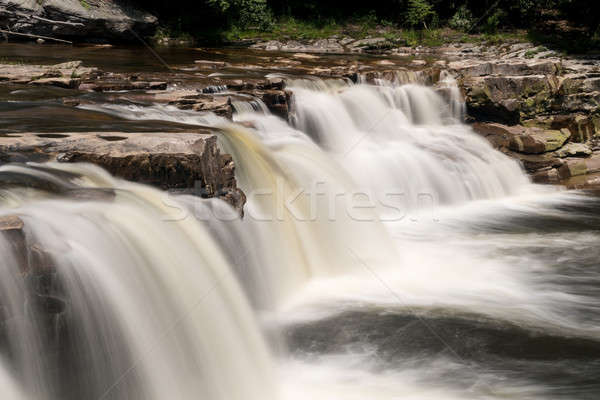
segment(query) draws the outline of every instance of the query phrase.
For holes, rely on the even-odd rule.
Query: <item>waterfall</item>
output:
[[[1,216],[16,215],[23,221],[23,248],[0,235],[0,299],[9,334],[0,343],[7,348],[4,371],[0,363],[0,387],[12,397],[40,400],[74,399],[332,399],[417,399],[546,398],[545,375],[575,375],[586,368],[589,381],[598,373],[579,341],[598,339],[597,291],[586,284],[597,281],[593,248],[598,239],[596,231],[561,235],[564,221],[597,228],[597,204],[572,193],[549,195],[546,190],[530,183],[518,163],[493,148],[463,123],[464,105],[454,79],[443,72],[435,87],[423,87],[424,76],[403,71],[390,77],[360,77],[357,85],[345,80],[285,79],[294,96],[289,122],[270,114],[262,103],[234,102],[234,121],[167,106],[89,105],[81,106],[130,119],[155,120],[216,127],[223,150],[234,157],[237,181],[248,197],[243,220],[220,200],[169,194],[114,178],[91,165],[34,164],[0,166],[0,192]],[[552,346],[576,357],[555,363]],[[282,336],[289,348],[273,351]],[[589,260],[568,264],[586,251]]]
[[[528,180],[517,162],[494,150],[486,140],[473,133],[470,128],[459,121],[462,111],[446,101],[430,88],[410,84],[401,86],[379,86],[357,85],[338,91],[316,91],[301,89],[294,90],[295,96],[294,122],[297,127],[310,136],[342,165],[362,187],[370,187],[378,193],[383,193],[391,187],[397,188],[406,195],[406,200],[411,208],[417,207],[419,195],[432,196],[437,204],[457,204],[472,200],[495,198],[516,194],[529,189]]]
[[[225,151],[233,155],[239,184],[247,194],[246,217],[235,230],[261,238],[253,242],[252,281],[260,282],[261,292],[278,303],[292,295],[313,278],[338,276],[356,269],[356,256],[377,265],[392,267],[398,264],[399,256],[385,222],[406,220],[411,214],[449,205],[461,205],[473,200],[491,199],[523,194],[534,190],[518,163],[496,150],[461,121],[464,109],[456,83],[450,76],[443,74],[439,90],[413,83],[398,85],[402,81],[418,82],[420,77],[399,75],[392,81],[381,81],[379,86],[362,84],[352,85],[343,80],[289,79],[288,86],[294,95],[290,124],[261,109],[236,103],[235,121],[254,128],[247,128],[190,112],[160,107],[86,106],[134,119],[161,119],[189,124],[217,125],[225,131],[220,137]]]
[[[4,363],[0,358],[0,390],[2,394],[4,400],[25,400],[21,390],[10,375],[8,371],[5,367]]]
[[[269,352],[232,267],[206,226],[185,212],[186,207],[158,190],[113,178],[99,168],[88,165],[45,164],[28,166],[6,165],[0,168],[0,179],[14,184],[0,191],[3,215],[17,215],[23,222],[25,261],[18,265],[19,252],[10,248],[11,244],[4,240],[0,285],[2,304],[9,316],[8,347],[19,377],[23,378],[28,397],[34,399],[226,399],[268,399],[276,397],[276,389],[272,381]],[[31,298],[40,298],[40,305],[28,304],[25,298],[28,290]],[[59,312],[46,310],[53,301],[65,308]],[[16,180],[25,186],[13,187]]]

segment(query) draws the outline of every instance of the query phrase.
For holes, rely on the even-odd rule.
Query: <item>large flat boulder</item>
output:
[[[241,211],[245,202],[245,196],[237,187],[234,171],[234,164],[230,155],[221,153],[217,145],[217,138],[215,134],[208,130],[195,133],[69,133],[37,134],[33,133],[13,134],[8,137],[0,137],[0,161],[9,162],[14,160],[22,161],[25,156],[37,161],[86,162],[98,165],[117,177],[154,186],[162,189],[184,191],[204,197],[219,197]]]
[[[53,65],[0,64],[0,82],[56,86],[73,88],[78,87],[82,77],[85,77],[96,71],[97,68],[83,67],[81,61],[72,61]]]
[[[57,38],[64,38],[82,41],[104,40],[135,41],[137,35],[143,36],[152,34],[157,24],[157,18],[132,6],[127,1],[89,0],[84,1],[76,0],[2,0],[0,4],[0,24],[3,29],[29,34],[33,34]],[[12,35],[11,39],[19,38]]]

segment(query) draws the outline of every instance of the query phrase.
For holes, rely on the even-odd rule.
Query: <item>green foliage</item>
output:
[[[431,20],[437,15],[433,9],[432,5],[427,2],[427,0],[408,0],[408,4],[405,18],[405,22],[407,26],[415,28],[419,28],[423,27],[427,29],[427,23],[432,21]]]
[[[506,14],[503,10],[497,9],[494,13],[487,17],[483,26],[483,32],[490,34],[496,33],[504,18]]]
[[[539,39],[538,44],[551,42],[553,48],[571,47],[571,51],[587,51],[585,47],[600,47],[600,1],[580,0],[457,0],[371,0],[367,2],[355,0],[172,0],[131,0],[138,2],[158,16],[163,24],[169,27],[170,34],[188,32],[197,37],[217,39],[224,36],[232,40],[236,38],[315,39],[337,34],[354,38],[381,37],[413,43],[426,41],[436,43],[441,40],[426,32],[451,27],[455,32],[478,33],[480,39],[455,35],[454,40],[469,40],[504,41],[506,32],[524,29]],[[402,31],[398,26],[403,26],[407,31]],[[84,3],[92,0],[79,0]]]
[[[271,29],[273,22],[273,16],[266,0],[207,0],[208,5],[214,9],[217,13],[222,15],[233,25],[243,29],[248,28],[265,30]]]
[[[341,35],[343,27],[337,24],[335,20],[321,21],[319,22],[299,20],[292,17],[288,18],[283,18],[273,23],[269,30],[258,32],[252,29],[245,29],[235,25],[223,32],[223,37],[228,41],[234,41],[246,39],[255,39],[258,35],[262,40],[281,39],[309,40],[329,38],[335,35]]]
[[[475,21],[472,13],[465,5],[461,5],[456,12],[448,22],[448,25],[452,28],[457,30],[466,31],[470,29],[473,25]]]

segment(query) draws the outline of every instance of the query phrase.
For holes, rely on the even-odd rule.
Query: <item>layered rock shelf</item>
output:
[[[221,153],[217,145],[217,136],[209,130],[186,133],[92,133],[12,134],[0,137],[0,158],[1,162],[28,161],[88,162],[102,167],[115,176],[132,181],[151,185],[164,190],[173,190],[197,195],[208,198],[215,197],[221,198],[241,212],[245,201],[245,196],[236,184],[234,163],[230,155]]]

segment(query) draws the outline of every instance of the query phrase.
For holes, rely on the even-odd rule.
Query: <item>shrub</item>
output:
[[[453,16],[448,23],[450,27],[458,30],[465,31],[469,30],[474,23],[473,15],[469,9],[464,5],[462,5]]]
[[[231,24],[243,28],[254,28],[262,30],[267,30],[271,28],[273,24],[273,17],[266,0],[207,0],[208,4],[219,13],[224,14]]]
[[[483,26],[483,31],[489,34],[492,34],[497,32],[500,25],[502,21],[506,15],[504,11],[498,9],[491,15],[487,18]]]
[[[425,0],[408,0],[408,4],[405,19],[407,25],[411,27],[418,28],[424,28],[428,29],[427,24],[429,22],[436,16],[436,14],[431,5]]]

